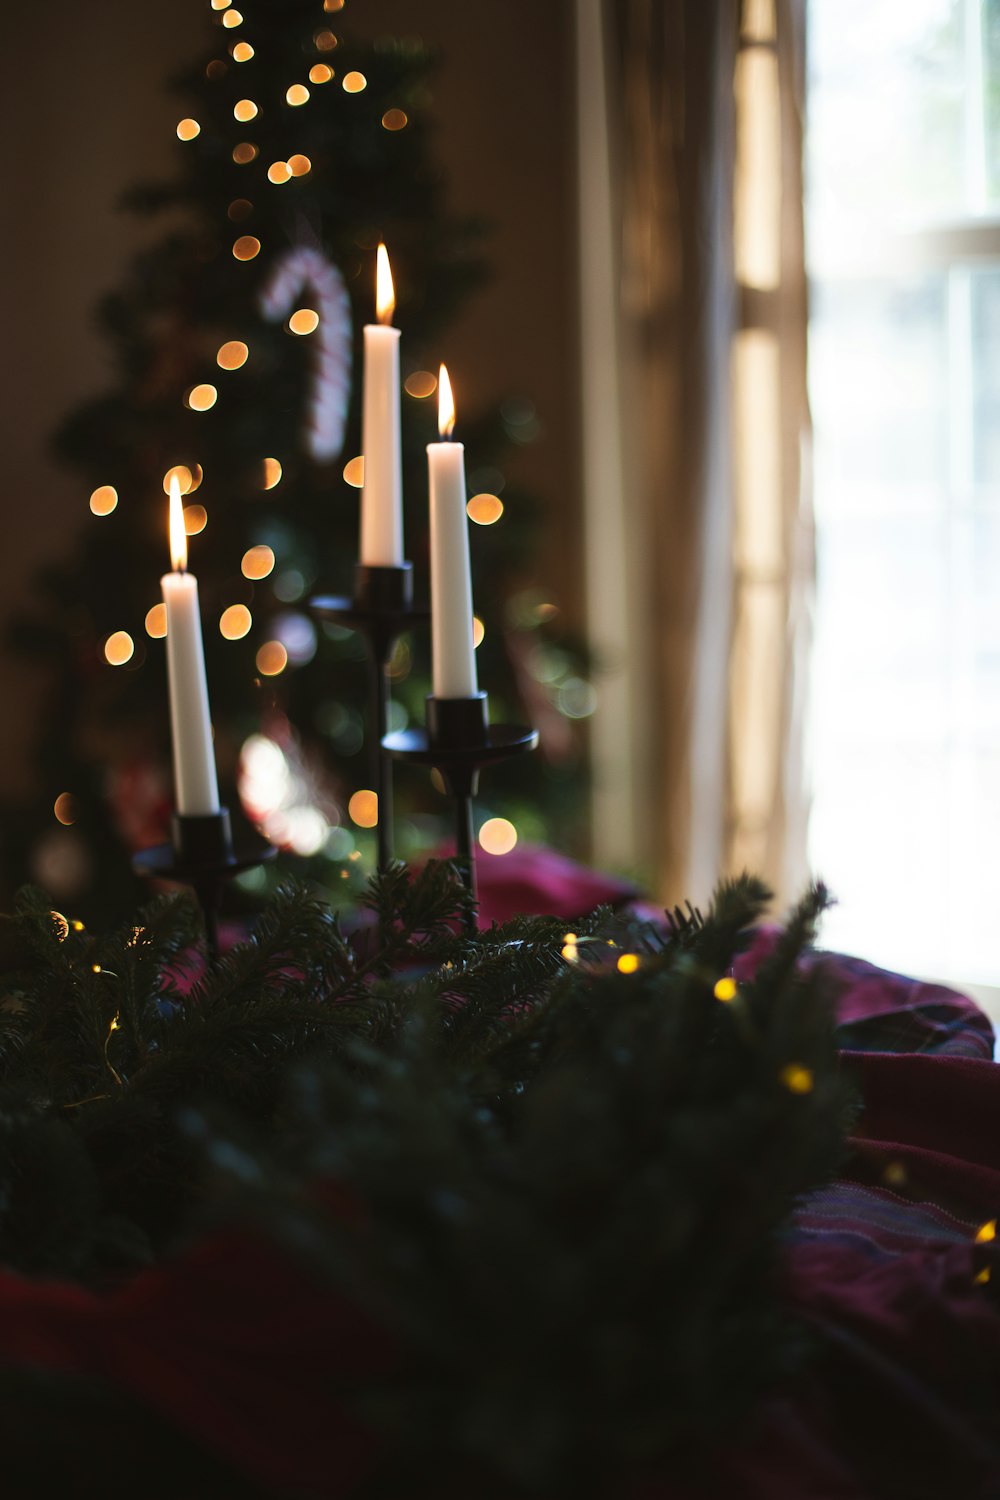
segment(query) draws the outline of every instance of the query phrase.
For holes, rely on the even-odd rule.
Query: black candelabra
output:
[[[427,728],[412,728],[389,734],[382,741],[383,750],[393,757],[437,768],[453,804],[456,856],[471,897],[477,898],[473,806],[481,769],[537,747],[538,730],[525,726],[489,723],[487,693],[479,692],[464,698],[427,697]],[[470,917],[470,927],[475,925],[474,915]]]
[[[367,736],[370,748],[372,782],[377,794],[377,866],[383,870],[393,859],[393,793],[391,756],[382,746],[388,733],[391,686],[389,671],[394,645],[402,632],[429,617],[427,609],[413,606],[413,564],[406,562],[392,566],[355,565],[353,597],[317,596],[310,601],[310,609],[319,619],[329,620],[358,631],[365,641],[369,668],[369,703],[367,719]]]
[[[143,850],[133,855],[132,868],[141,876],[188,884],[193,890],[202,910],[209,953],[214,960],[219,956],[219,912],[226,882],[242,872],[274,857],[276,849],[249,831],[237,846],[234,842],[229,811],[224,807],[213,813],[198,815],[173,814],[171,842]]]

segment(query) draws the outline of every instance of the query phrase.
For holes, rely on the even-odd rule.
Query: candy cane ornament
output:
[[[308,287],[316,298],[319,323],[316,335],[316,355],[310,396],[306,440],[309,451],[316,460],[330,461],[342,452],[351,385],[353,331],[350,299],[341,273],[320,250],[307,246],[296,246],[277,258],[259,295],[260,312],[269,321],[276,322],[288,315],[302,292]]]

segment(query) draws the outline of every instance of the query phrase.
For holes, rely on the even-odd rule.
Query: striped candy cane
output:
[[[351,384],[353,336],[350,300],[341,273],[318,248],[298,245],[278,257],[260,294],[259,304],[263,316],[271,322],[287,317],[301,293],[308,288],[316,298],[319,323],[316,333],[316,357],[310,397],[306,440],[311,455],[321,462],[335,459],[342,450]]]

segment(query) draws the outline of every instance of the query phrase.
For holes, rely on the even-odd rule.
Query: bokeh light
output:
[[[169,494],[171,480],[176,478],[181,495],[191,493],[197,490],[203,479],[203,469],[199,464],[195,464],[193,468],[183,464],[177,464],[168,469],[163,476],[162,485],[165,494]]]
[[[259,112],[257,104],[253,100],[247,99],[240,99],[233,107],[234,118],[239,122],[244,123],[256,118]]]
[[[343,90],[349,93],[357,93],[363,91],[367,86],[367,80],[364,74],[358,71],[350,71],[344,77],[342,81]]]
[[[302,308],[295,311],[288,320],[289,331],[298,335],[308,335],[315,331],[319,324],[319,314],[311,308]]]
[[[220,634],[227,640],[238,640],[246,636],[252,627],[252,616],[250,611],[244,604],[235,604],[228,607],[223,611],[219,621]]]
[[[244,198],[240,198],[231,202],[228,207],[227,213],[230,220],[236,222],[240,221],[248,217],[253,211],[253,204],[248,200]]]
[[[316,49],[323,52],[334,50],[338,44],[338,40],[335,34],[327,28],[323,28],[314,33],[313,41]]]
[[[218,58],[210,61],[206,66],[205,73],[207,78],[211,81],[215,81],[223,78],[228,70],[227,65],[223,60]]]
[[[132,658],[135,648],[133,639],[128,632],[122,630],[112,633],[106,640],[104,646],[104,652],[107,662],[113,666],[122,666]]]
[[[641,961],[638,955],[628,952],[621,954],[617,962],[617,968],[619,972],[626,975],[634,973],[639,969]]]
[[[477,616],[473,616],[473,645],[476,650],[481,645],[485,637],[485,627],[483,621]]]
[[[185,405],[194,411],[203,412],[212,408],[216,403],[218,396],[217,388],[210,383],[201,383],[191,388],[187,393],[185,399]]]
[[[290,167],[286,161],[275,161],[268,169],[267,175],[269,181],[273,184],[279,185],[289,181],[292,175]]]
[[[248,261],[254,258],[259,252],[261,248],[261,242],[254,236],[240,236],[233,244],[232,251],[235,258],[240,261]]]
[[[271,547],[265,544],[259,544],[249,548],[244,554],[241,563],[241,571],[246,578],[257,581],[267,577],[272,571],[275,565],[275,555]]]
[[[276,458],[268,457],[263,460],[263,489],[270,490],[277,486],[282,477],[282,465]]]
[[[485,821],[479,831],[479,844],[485,852],[495,855],[503,855],[509,853],[516,845],[518,836],[514,825],[506,818],[492,818]]]
[[[343,470],[343,478],[348,485],[357,488],[362,488],[364,481],[364,458],[362,454],[348,461]]]
[[[477,524],[484,526],[495,524],[503,514],[504,506],[499,497],[493,494],[482,492],[471,497],[467,504],[467,512],[470,519]]]
[[[323,0],[323,8],[325,12],[331,13],[338,12],[344,8],[345,0]]]
[[[200,534],[206,528],[208,516],[205,507],[199,504],[185,506],[183,512],[185,535],[190,536]]]
[[[408,124],[408,117],[404,111],[394,107],[383,114],[381,123],[386,130],[393,132],[402,130]]]
[[[78,805],[77,800],[71,793],[63,792],[56,797],[53,808],[54,815],[57,821],[65,826],[70,826],[76,821],[78,814]]]
[[[166,606],[162,601],[151,607],[146,614],[144,624],[147,635],[154,639],[162,639],[166,637],[167,631]]]
[[[217,363],[223,370],[232,371],[241,368],[247,361],[249,354],[248,344],[238,340],[233,340],[225,342],[218,350],[216,356]]]
[[[411,373],[404,382],[404,389],[411,396],[418,399],[425,399],[433,394],[437,387],[437,377],[432,372],[422,370]]]
[[[311,83],[320,85],[330,82],[334,77],[334,70],[328,65],[324,63],[317,63],[310,68],[308,76]]]
[[[188,117],[179,121],[176,130],[178,139],[183,142],[187,142],[196,138],[200,133],[201,128],[199,122],[192,118]]]
[[[281,642],[272,640],[264,643],[258,650],[256,656],[256,665],[259,672],[264,676],[277,676],[287,667],[288,657],[287,650]]]
[[[253,161],[256,157],[258,153],[258,148],[255,144],[248,142],[240,142],[233,148],[232,155],[233,161],[238,164],[247,164]]]
[[[211,6],[214,11],[222,11],[228,8],[231,4],[233,0],[211,0]]]
[[[302,84],[293,84],[287,89],[285,97],[287,103],[293,107],[298,107],[304,105],[308,100],[310,96],[308,88]]]
[[[374,828],[378,822],[378,797],[375,791],[367,789],[360,789],[351,796],[348,805],[348,812],[351,819],[357,826],[364,828]]]
[[[244,41],[240,41],[233,46],[231,50],[231,54],[235,62],[240,63],[246,62],[253,58],[254,54],[254,50],[250,43]]]
[[[242,24],[243,18],[242,14],[238,10],[232,9],[227,9],[222,18],[223,26],[229,29],[237,27]]]
[[[119,498],[117,490],[111,485],[102,485],[95,489],[91,494],[89,503],[91,512],[96,516],[106,516],[112,513],[118,505]]]
[[[311,169],[312,164],[309,157],[301,153],[293,153],[288,159],[287,165],[293,177],[300,177],[306,175]]]

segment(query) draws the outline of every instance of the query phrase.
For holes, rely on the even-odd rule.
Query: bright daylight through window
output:
[[[1000,986],[998,839],[1000,835],[1000,0],[810,0],[806,232],[811,292],[810,391],[815,429],[815,492],[819,578],[810,734],[814,793],[809,859],[841,901],[823,931],[828,944],[916,974]]]

